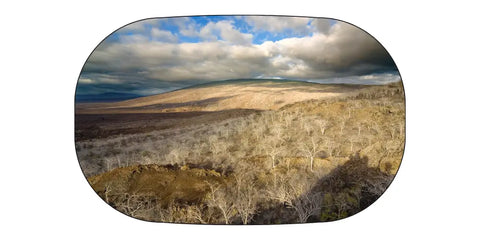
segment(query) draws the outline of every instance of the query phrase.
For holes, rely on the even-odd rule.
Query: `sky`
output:
[[[207,82],[234,79],[285,79],[324,83],[383,84],[401,80],[396,67],[388,52],[369,34],[351,24],[330,19],[316,18],[265,16],[199,16],[149,19],[132,23],[118,29],[101,42],[88,58],[81,72],[77,87],[77,95],[113,93],[125,93],[143,95],[157,94]]]

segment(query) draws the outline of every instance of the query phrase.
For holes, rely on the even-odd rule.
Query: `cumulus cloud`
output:
[[[130,35],[123,35],[119,36],[119,41],[123,43],[134,43],[143,42],[147,42],[149,41],[149,37],[142,34],[132,34]]]
[[[333,26],[330,20],[320,19],[269,17],[246,17],[246,23],[253,24],[255,28],[281,32],[287,29],[310,29],[309,33],[301,37],[287,37],[280,40],[268,40],[258,44],[251,43],[256,31],[242,32],[236,24],[239,18],[215,21],[210,21],[201,26],[190,18],[178,18],[168,19],[169,23],[178,26],[178,32],[172,32],[153,25],[145,34],[121,34],[116,42],[104,42],[94,51],[86,63],[82,72],[79,84],[93,91],[92,85],[96,85],[96,91],[100,91],[99,87],[115,86],[140,92],[154,92],[216,80],[265,77],[317,81],[328,79],[343,82],[348,78],[354,83],[364,83],[368,84],[392,81],[395,77],[396,67],[388,53],[376,40],[363,31],[347,23],[337,22]],[[194,42],[182,42],[179,36],[196,36],[202,41]]]
[[[248,16],[244,18],[249,25],[253,26],[255,30],[261,30],[278,33],[287,30],[291,30],[291,31],[303,33],[307,31],[309,21],[311,21],[311,18],[291,17],[278,17],[272,16],[268,17],[262,16]]]
[[[151,35],[155,41],[166,42],[177,42],[178,40],[178,38],[171,33],[171,32],[158,29],[159,28],[152,28],[151,31]]]
[[[331,25],[332,20],[326,19],[313,19],[310,24],[310,26],[314,28],[317,31],[321,33],[328,33],[329,30],[332,24]]]
[[[311,73],[318,76],[331,77],[327,75],[338,75],[367,74],[375,71],[393,69],[393,61],[384,48],[373,38],[368,34],[361,30],[347,23],[339,22],[332,27],[327,35],[318,33],[308,37],[283,39],[277,42],[278,47],[282,55],[302,60],[312,72]],[[315,78],[306,72],[304,77]]]
[[[243,45],[252,43],[253,35],[249,33],[242,33],[238,30],[234,28],[231,21],[220,21],[215,23],[210,22],[204,27],[200,30],[198,34],[201,38],[209,41],[222,40],[229,42],[233,44],[238,44]]]
[[[139,22],[135,22],[127,25],[117,30],[116,32],[121,34],[122,33],[139,32],[145,31],[145,21],[141,21]]]

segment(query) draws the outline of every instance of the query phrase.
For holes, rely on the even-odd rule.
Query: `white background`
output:
[[[183,1],[133,1],[112,3],[82,0],[78,1],[5,1],[0,4],[0,79],[0,104],[1,110],[0,139],[0,185],[0,239],[7,239],[170,239],[306,239],[365,239],[478,239],[479,214],[478,171],[480,159],[478,91],[480,87],[478,73],[479,54],[478,7],[465,1],[420,3],[409,4],[404,1],[284,1]],[[84,178],[77,162],[74,146],[73,111],[75,84],[82,66],[92,50],[108,34],[127,23],[149,17],[204,14],[277,14],[330,17],[348,21],[366,30],[383,44],[396,62],[404,81],[407,105],[407,139],[404,159],[396,179],[383,196],[369,208],[354,216],[337,222],[299,225],[232,227],[149,223],[127,217],[107,206],[94,192]]]

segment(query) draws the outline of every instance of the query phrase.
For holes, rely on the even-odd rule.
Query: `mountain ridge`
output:
[[[368,87],[364,85],[342,84],[323,84],[292,80],[264,79],[260,80],[256,79],[235,79],[217,82],[213,82],[191,86],[184,88],[164,93],[136,98],[117,102],[78,105],[77,109],[81,113],[106,112],[115,113],[138,112],[177,112],[200,111],[218,111],[234,109],[276,110],[288,104],[311,99],[322,99],[349,95],[360,89]]]

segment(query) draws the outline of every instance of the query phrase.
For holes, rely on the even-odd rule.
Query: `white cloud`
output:
[[[386,73],[384,74],[373,74],[361,76],[359,78],[360,81],[368,81],[374,83],[387,83],[396,82],[401,80],[400,76],[398,74]]]
[[[182,26],[179,31],[181,35],[189,37],[194,37],[198,35],[197,31],[195,29],[194,25],[187,25],[183,27]]]
[[[196,31],[197,25],[193,19],[189,17],[182,17],[180,18],[172,18],[168,20],[173,24],[173,25],[178,27],[179,29],[179,33],[184,36],[191,37],[193,37],[198,36],[198,32]]]
[[[280,17],[250,16],[246,16],[245,19],[248,24],[254,27],[255,30],[261,30],[279,33],[287,30],[291,30],[297,32],[303,33],[307,31],[307,27],[310,20],[310,18],[292,17]]]
[[[157,28],[152,28],[151,30],[151,34],[152,38],[156,41],[167,42],[177,42],[178,40],[179,39],[175,36],[169,31],[161,30]]]
[[[329,29],[330,31],[331,24],[331,20],[322,18],[320,18],[312,20],[310,24],[314,29],[315,30],[321,33],[328,33]]]
[[[123,82],[121,80],[109,75],[105,74],[98,74],[95,78],[95,79],[84,77],[80,77],[78,81],[82,84],[119,84]]]
[[[83,77],[79,78],[78,82],[82,84],[91,84],[95,82],[91,79],[89,78],[81,78]]]
[[[252,42],[253,36],[252,34],[242,33],[234,28],[232,24],[232,22],[226,21],[221,21],[216,23],[216,27],[220,30],[220,36],[225,40],[234,44],[239,44],[243,45],[245,44],[249,44]]]
[[[276,43],[281,54],[294,58],[301,59],[320,75],[325,74],[326,71],[335,74],[345,73],[346,74],[352,74],[348,71],[370,71],[381,66],[391,64],[391,58],[381,45],[367,33],[347,23],[338,22],[329,30],[328,34],[318,33],[311,36],[300,38],[290,38],[281,40]]]
[[[238,30],[234,28],[231,21],[225,21],[211,22],[207,24],[199,31],[198,36],[205,40],[210,41],[214,41],[220,39],[228,42],[234,44],[246,45],[251,43],[254,35],[247,33],[242,33]]]
[[[150,39],[146,36],[142,34],[133,34],[131,35],[120,35],[119,38],[120,42],[125,43],[133,43],[148,42],[149,40]]]
[[[100,77],[96,79],[97,84],[98,83],[107,84],[120,84],[124,82],[114,76],[106,75],[104,77]]]

